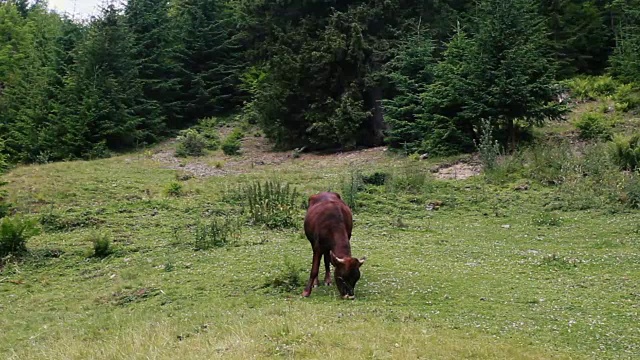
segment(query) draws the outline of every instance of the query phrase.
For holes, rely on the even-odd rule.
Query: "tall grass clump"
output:
[[[607,151],[607,144],[598,143],[587,146],[579,152],[572,152],[568,157],[562,171],[562,181],[558,194],[564,203],[563,207],[568,210],[605,209],[614,210],[619,207],[621,199],[624,195],[623,191],[627,178],[613,162]]]
[[[615,163],[622,169],[631,171],[640,168],[640,132],[629,137],[619,136],[614,137],[611,147],[611,153]]]
[[[96,232],[90,233],[89,239],[92,244],[92,251],[90,256],[95,258],[102,259],[107,257],[113,253],[114,251],[111,238],[106,234]]]
[[[27,251],[27,242],[29,238],[38,234],[39,230],[33,221],[27,220],[21,217],[5,217],[0,222],[0,258],[8,256],[19,256],[24,255]]]
[[[292,187],[288,184],[277,181],[268,180],[262,183],[255,182],[242,188],[248,213],[252,223],[264,225],[272,229],[298,226],[296,216],[298,200],[300,195],[296,188]]]
[[[557,185],[563,183],[571,166],[574,155],[570,145],[563,141],[545,141],[528,148],[524,156],[525,165],[527,176],[545,185]]]
[[[347,172],[348,173],[342,175],[340,189],[341,187],[341,197],[346,204],[350,207],[352,211],[357,211],[357,201],[359,192],[363,190],[364,186],[363,176],[360,170],[352,167],[350,167]]]
[[[226,246],[231,244],[239,238],[241,227],[239,221],[228,218],[221,219],[219,218],[214,218],[206,223],[201,223],[197,225],[195,234],[194,247],[197,250],[207,250],[213,248]]]
[[[295,264],[286,256],[283,263],[284,267],[280,269],[279,273],[272,278],[268,279],[264,284],[265,288],[269,287],[285,292],[291,292],[295,290],[303,285],[303,280],[300,275],[299,271]]]
[[[397,168],[393,171],[389,180],[385,182],[386,191],[393,194],[402,193],[420,194],[425,191],[425,187],[430,179],[429,171],[418,163],[413,162]]]
[[[204,155],[207,142],[205,138],[195,129],[188,129],[183,131],[177,139],[177,145],[175,155],[179,157],[196,156],[200,156]]]
[[[479,141],[476,143],[476,147],[479,153],[480,159],[485,170],[490,171],[494,169],[501,151],[501,148],[499,142],[493,138],[492,129],[490,122],[483,118],[481,125],[481,133]]]
[[[580,137],[587,140],[607,140],[611,138],[612,134],[611,125],[603,114],[591,112],[582,114],[575,124],[579,131]]]

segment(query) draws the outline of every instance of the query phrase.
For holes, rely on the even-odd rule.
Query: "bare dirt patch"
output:
[[[386,147],[379,147],[333,153],[302,153],[296,158],[291,151],[278,152],[273,150],[267,139],[262,136],[255,136],[249,135],[241,140],[241,155],[233,156],[228,156],[219,151],[212,152],[208,155],[198,158],[179,158],[175,156],[175,140],[167,142],[152,156],[153,160],[163,164],[166,168],[183,171],[197,177],[221,176],[249,172],[258,167],[276,167],[291,164],[305,167],[309,166],[318,167],[341,165],[364,164],[380,160],[386,152]],[[219,168],[213,165],[219,163]]]
[[[458,162],[452,165],[447,166],[438,168],[435,175],[439,179],[448,179],[461,180],[466,179],[473,176],[479,175],[482,169],[481,165],[477,163]]]
[[[209,165],[203,162],[177,158],[174,154],[173,148],[168,150],[163,150],[153,155],[152,159],[166,165],[164,167],[175,170],[181,170],[189,173],[197,177],[221,176],[233,173],[233,170],[218,168]]]

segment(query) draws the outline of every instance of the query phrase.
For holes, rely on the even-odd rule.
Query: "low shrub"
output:
[[[629,137],[621,136],[615,136],[611,145],[611,153],[615,163],[623,170],[634,170],[639,168],[640,164],[640,132]]]
[[[570,90],[573,97],[581,101],[594,100],[613,95],[618,87],[618,83],[610,76],[581,76],[569,80],[565,82]]]
[[[570,145],[563,141],[549,141],[540,143],[532,147],[527,149],[525,156],[526,165],[528,172],[528,176],[545,184],[557,184],[561,183],[574,156]]]
[[[381,186],[385,184],[387,180],[387,179],[391,178],[389,174],[385,172],[374,172],[374,173],[367,175],[362,175],[362,183],[368,185]]]
[[[611,138],[612,134],[611,126],[607,119],[603,114],[590,112],[582,114],[579,119],[575,122],[575,126],[578,128],[581,139],[594,140],[607,140]]]
[[[92,250],[91,257],[100,258],[105,258],[113,253],[113,249],[112,242],[109,236],[105,234],[95,232],[89,235],[89,239],[92,244]]]
[[[640,107],[640,91],[635,88],[634,84],[624,84],[619,86],[615,93],[613,97],[615,101],[615,107],[617,111],[621,111],[623,112],[635,109]]]
[[[40,231],[36,226],[35,222],[19,217],[5,217],[0,222],[0,258],[10,255],[15,256],[23,256],[27,251],[27,242],[30,237],[37,235]]]
[[[205,140],[205,148],[212,151],[217,150],[220,146],[220,138],[218,130],[220,123],[219,119],[211,117],[207,118],[201,119],[195,127],[201,135]]]
[[[204,155],[207,144],[206,140],[197,130],[193,129],[188,129],[181,132],[177,139],[177,145],[175,155],[179,157],[196,156],[200,156]]]
[[[235,239],[239,238],[241,227],[239,221],[228,218],[221,219],[217,218],[214,218],[206,223],[199,223],[196,229],[194,243],[194,248],[197,250],[207,250],[216,247],[222,247],[231,244]]]
[[[498,141],[493,138],[491,123],[483,118],[481,126],[481,135],[479,140],[476,144],[476,147],[479,153],[481,161],[485,170],[491,171],[494,168],[501,153],[501,147]]]
[[[240,154],[241,144],[240,140],[244,137],[244,133],[240,128],[236,128],[226,137],[221,146],[224,154],[231,156]]]
[[[170,182],[165,188],[164,192],[169,196],[172,196],[177,197],[182,195],[183,193],[183,185],[177,182]]]

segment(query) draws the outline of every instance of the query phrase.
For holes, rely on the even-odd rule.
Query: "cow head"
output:
[[[336,285],[340,293],[340,296],[345,299],[355,299],[355,287],[357,282],[360,278],[360,268],[365,261],[366,257],[359,259],[351,257],[338,258],[332,251],[330,253],[331,257],[331,261],[335,268],[334,277]]]

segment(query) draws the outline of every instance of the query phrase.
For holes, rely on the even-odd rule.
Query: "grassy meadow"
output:
[[[173,159],[174,142],[109,159],[20,166],[4,176],[15,213],[38,222],[42,232],[28,240],[28,256],[5,259],[0,276],[0,358],[5,359],[248,359],[278,358],[447,359],[628,359],[640,357],[640,213],[621,201],[635,194],[633,174],[611,170],[602,145],[581,142],[532,146],[500,161],[492,171],[476,174],[472,170],[477,157],[420,160],[395,156],[380,148],[331,155],[271,153],[258,146],[260,139],[252,135],[243,140],[243,155],[226,157],[219,150],[199,158]],[[335,286],[315,288],[310,298],[300,297],[311,263],[311,250],[302,230],[305,200],[310,194],[326,190],[338,191],[354,205],[353,256],[367,256],[354,301],[340,300]],[[289,218],[276,217],[269,226],[251,223],[246,186],[268,181],[290,185],[299,191],[284,214]],[[203,226],[220,227],[227,220],[230,235],[217,243],[204,243]],[[455,163],[476,176],[450,180],[438,175]],[[106,256],[94,256],[94,243],[108,242]],[[558,133],[576,131],[569,123],[544,130]]]

